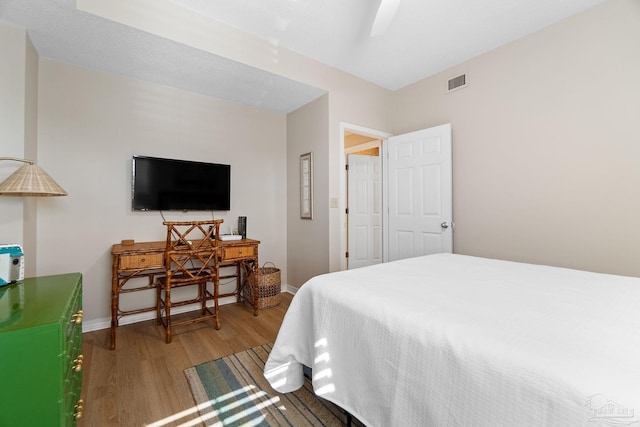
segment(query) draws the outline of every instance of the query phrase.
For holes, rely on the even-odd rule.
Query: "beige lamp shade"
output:
[[[7,196],[66,196],[67,192],[61,187],[41,168],[30,161],[16,158],[0,158],[0,160],[13,160],[27,163],[21,167],[7,178],[0,184],[0,195]]]

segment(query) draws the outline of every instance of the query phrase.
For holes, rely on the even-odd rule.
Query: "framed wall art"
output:
[[[312,153],[307,153],[300,156],[300,219],[313,219],[313,160]]]

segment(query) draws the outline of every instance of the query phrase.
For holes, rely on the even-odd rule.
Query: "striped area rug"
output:
[[[204,425],[211,426],[346,426],[346,415],[342,410],[333,404],[316,396],[313,392],[311,382],[306,378],[303,388],[291,393],[281,394],[273,390],[263,376],[263,369],[271,348],[271,343],[260,346],[187,369],[185,373]],[[353,425],[360,425],[355,419]]]

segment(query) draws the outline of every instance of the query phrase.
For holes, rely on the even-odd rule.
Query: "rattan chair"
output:
[[[164,222],[167,228],[166,247],[164,257],[165,275],[157,278],[156,282],[157,296],[157,315],[158,323],[164,325],[166,332],[166,342],[170,343],[172,339],[172,329],[176,326],[207,320],[214,320],[215,329],[220,329],[218,298],[219,292],[219,267],[218,242],[217,238],[222,220],[200,221]],[[183,314],[187,318],[172,322],[171,314],[172,307],[200,303],[200,308],[196,313]],[[177,301],[172,300],[172,289],[193,286],[197,288],[197,296]],[[207,307],[207,300],[214,300],[213,307]],[[212,284],[212,293],[207,287],[208,283]]]

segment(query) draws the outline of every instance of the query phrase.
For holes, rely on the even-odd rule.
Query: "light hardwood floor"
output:
[[[259,316],[254,317],[251,309],[239,304],[227,304],[220,307],[221,329],[216,331],[210,321],[174,328],[172,343],[166,344],[164,340],[164,329],[153,320],[119,327],[117,331],[116,351],[109,350],[109,329],[85,333],[83,337],[83,352],[85,362],[83,372],[83,398],[85,402],[83,415],[78,424],[85,427],[124,426],[129,427],[151,425],[158,427],[193,425],[188,422],[197,418],[197,413],[192,412],[194,403],[183,371],[187,368],[266,343],[274,341],[285,313],[292,299],[292,294],[282,293],[282,303],[276,307],[260,311]],[[183,411],[191,412],[180,416]]]

